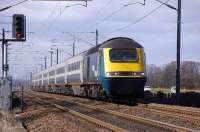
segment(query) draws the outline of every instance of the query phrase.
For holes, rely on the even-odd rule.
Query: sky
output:
[[[86,2],[60,1],[39,1],[29,0],[29,1],[4,11],[0,13],[0,31],[3,27],[6,31],[6,38],[11,38],[12,24],[12,14],[23,14],[26,16],[27,30],[27,41],[23,43],[21,42],[14,42],[10,43],[8,50],[10,69],[9,74],[17,78],[25,78],[28,73],[38,71],[44,68],[44,58],[47,57],[47,67],[50,67],[50,50],[59,48],[59,62],[60,62],[68,58],[72,52],[72,44],[75,43],[75,53],[77,54],[90,48],[95,44],[95,30],[98,29],[99,35],[99,44],[111,38],[123,36],[132,38],[143,46],[146,53],[147,60],[147,64],[153,64],[161,66],[176,60],[176,42],[177,12],[159,3],[155,0],[146,0],[145,5],[139,4],[145,2],[142,0],[97,0],[88,1],[87,7],[83,6]],[[181,61],[200,61],[200,43],[200,18],[199,14],[200,10],[200,0],[182,0],[182,22],[181,55]],[[14,4],[23,0],[0,0],[0,9]],[[161,0],[175,7],[177,7],[178,0]],[[56,64],[56,56],[54,51],[53,58],[53,64]],[[130,6],[124,6],[128,4]]]

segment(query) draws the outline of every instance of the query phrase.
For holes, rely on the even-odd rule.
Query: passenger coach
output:
[[[146,82],[146,76],[145,53],[143,47],[138,43],[129,38],[119,37],[108,40],[101,44],[75,56],[70,58],[63,62],[39,73],[34,74],[32,82],[34,90],[39,90],[51,92],[61,92],[66,94],[70,94],[89,97],[98,98],[104,98],[134,100],[143,96],[144,92],[144,86]]]

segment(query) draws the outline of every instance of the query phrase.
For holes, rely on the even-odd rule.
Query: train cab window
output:
[[[125,50],[117,49],[113,49],[111,50],[110,51],[110,58],[111,62],[134,62],[138,61],[138,57],[136,49],[129,49]]]

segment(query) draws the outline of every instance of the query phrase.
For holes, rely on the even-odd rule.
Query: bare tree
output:
[[[162,67],[158,67],[155,65],[148,65],[147,68],[147,74],[148,78],[147,85],[149,85],[153,87],[164,87],[168,88],[172,86],[175,86],[176,80],[176,62],[172,62]],[[194,89],[200,88],[200,63],[198,62],[189,61],[185,61],[181,63],[181,87],[187,88],[190,89]]]

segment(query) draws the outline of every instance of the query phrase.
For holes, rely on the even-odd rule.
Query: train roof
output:
[[[116,37],[118,38],[113,38],[108,40],[103,43],[101,47],[104,48],[143,48],[141,45],[132,39],[123,37]]]
[[[89,49],[86,54],[89,55],[87,54],[91,54],[97,52],[99,48],[125,48],[123,49],[130,48],[143,48],[142,45],[141,45],[132,39],[124,37],[115,37],[117,38],[113,38],[106,41],[101,44],[98,45],[94,47]]]
[[[70,60],[72,58],[79,56],[92,54],[96,52],[98,52],[99,48],[120,48],[118,49],[122,48],[126,49],[127,48],[144,48],[141,45],[132,39],[124,37],[115,37],[117,38],[113,38],[106,41],[96,46],[91,48],[88,50],[82,52],[74,56],[68,58],[63,61],[62,63],[64,63],[68,60]],[[47,69],[42,71],[42,72],[37,73],[34,75],[38,75],[44,72],[50,71],[51,70],[55,68],[60,66],[61,64],[61,63],[59,64],[53,65],[53,66]]]

